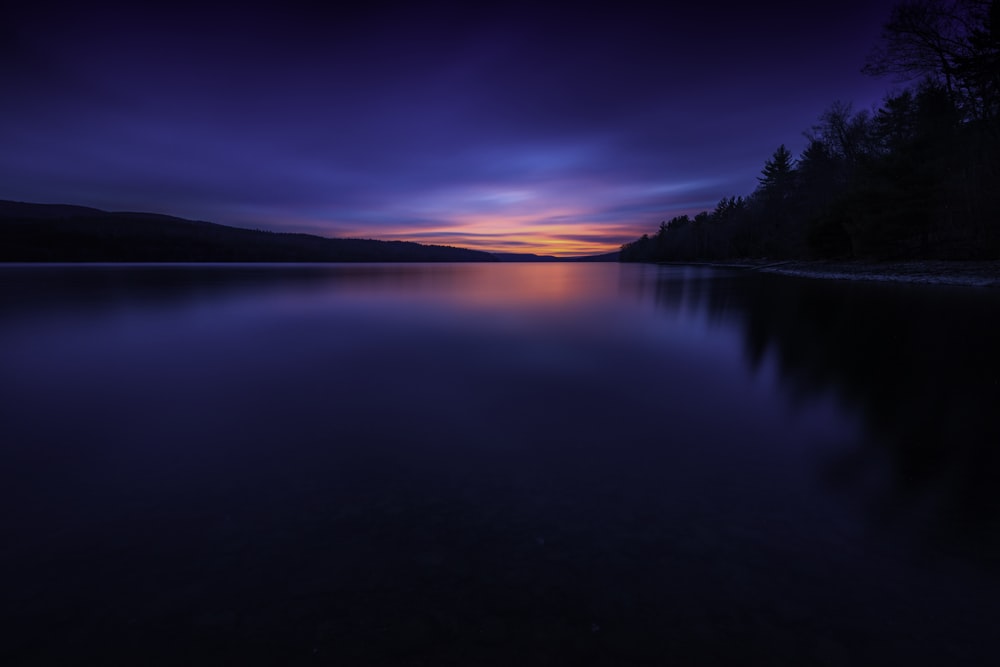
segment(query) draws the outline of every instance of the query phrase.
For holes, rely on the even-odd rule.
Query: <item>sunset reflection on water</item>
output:
[[[516,664],[687,664],[705,657],[739,664],[988,664],[997,582],[997,387],[992,335],[1000,319],[990,293],[815,282],[691,267],[527,264],[0,267],[1,483],[9,581],[0,611],[12,639],[0,646],[3,663],[134,663],[154,644],[171,663],[199,654],[245,663],[278,663],[288,655],[354,664],[391,664],[409,656],[447,665],[485,656]]]

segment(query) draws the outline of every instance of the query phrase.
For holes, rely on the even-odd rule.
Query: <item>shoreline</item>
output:
[[[659,266],[696,267],[748,271],[813,279],[881,282],[978,287],[1000,287],[1000,260],[953,261],[943,260],[872,261],[860,260],[788,260],[780,261],[758,260],[735,260],[731,261],[677,262],[656,262]],[[143,262],[0,262],[0,269],[34,267],[148,267],[181,266],[229,268],[238,267],[278,267],[381,264],[401,265],[430,263],[445,264],[454,262],[400,261],[308,262]],[[557,260],[549,263],[564,263],[572,260]],[[480,263],[474,260],[459,263]],[[487,262],[491,264],[513,262]],[[587,263],[577,260],[573,263]]]
[[[663,263],[669,265],[706,266],[717,268],[744,270],[815,279],[910,283],[921,284],[954,285],[978,287],[1000,287],[1000,260],[960,261],[930,260],[882,261],[848,260],[835,261],[825,260],[791,260],[774,262],[746,260],[748,261],[689,263]]]

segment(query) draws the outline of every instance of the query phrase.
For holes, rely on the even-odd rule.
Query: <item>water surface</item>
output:
[[[998,299],[995,290],[825,282],[706,269],[606,264],[466,264],[454,265],[0,267],[0,495],[2,584],[0,660],[5,664],[346,664],[351,665],[994,664],[1000,544]]]

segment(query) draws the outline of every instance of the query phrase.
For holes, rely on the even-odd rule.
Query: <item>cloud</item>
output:
[[[377,7],[250,7],[236,15],[207,3],[192,8],[90,5],[62,13],[22,3],[8,33],[7,49],[28,56],[0,71],[3,82],[24,93],[0,109],[0,197],[158,211],[234,224],[377,237],[437,238],[434,234],[489,233],[500,244],[523,232],[523,244],[586,241],[587,231],[558,237],[556,228],[595,229],[613,223],[621,234],[595,233],[594,251],[606,248],[612,236],[648,232],[662,219],[711,207],[722,197],[750,193],[763,161],[781,142],[793,147],[829,102],[873,89],[844,61],[877,29],[876,10],[860,3],[839,3],[829,26],[851,27],[856,17],[867,21],[848,35],[815,31],[812,6],[734,7],[722,18],[711,8],[665,5],[656,16],[631,11],[558,13],[537,5],[472,5],[445,13],[432,5],[381,4]]]

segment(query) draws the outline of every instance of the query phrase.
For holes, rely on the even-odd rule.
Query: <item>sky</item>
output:
[[[6,10],[0,33],[0,199],[86,205],[108,210],[150,211],[244,227],[332,236],[406,240],[490,250],[570,256],[607,252],[656,228],[661,220],[712,209],[721,198],[752,193],[764,162],[781,143],[797,154],[806,146],[803,134],[835,100],[870,109],[896,84],[859,73],[893,1],[582,3],[387,3],[285,2],[269,4],[50,2],[38,0]]]

